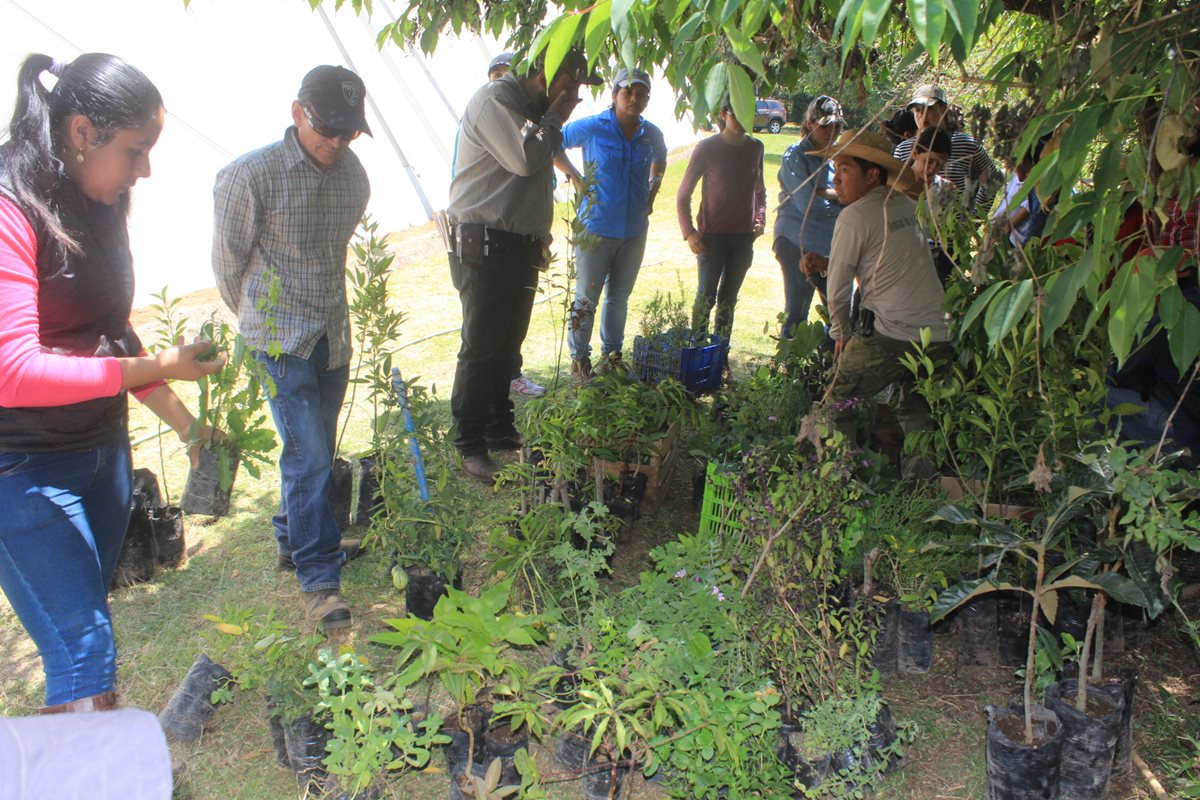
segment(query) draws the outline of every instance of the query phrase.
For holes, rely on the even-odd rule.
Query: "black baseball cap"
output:
[[[334,129],[349,131],[360,131],[373,136],[365,117],[365,87],[361,79],[352,71],[340,66],[322,65],[313,69],[305,75],[297,96],[299,102],[310,105],[322,124]]]

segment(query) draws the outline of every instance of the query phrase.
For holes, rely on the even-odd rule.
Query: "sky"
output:
[[[385,231],[395,231],[427,221],[425,205],[413,183],[419,184],[430,207],[440,210],[446,202],[458,114],[485,79],[489,59],[505,49],[500,41],[444,36],[434,55],[427,57],[389,46],[381,53],[375,46],[375,31],[391,20],[395,0],[376,0],[373,21],[357,18],[347,4],[336,14],[330,1],[325,13],[338,39],[305,0],[193,0],[186,10],[182,0],[0,0],[0,138],[6,138],[20,62],[34,51],[68,62],[82,52],[107,52],[121,56],[144,71],[159,88],[167,108],[167,123],[151,158],[153,174],[134,188],[130,230],[137,284],[136,305],[144,305],[165,285],[174,296],[214,285],[210,264],[213,181],[218,170],[237,156],[280,139],[290,122],[290,106],[304,74],[317,64],[340,64],[358,71],[379,111],[367,110],[374,137],[361,136],[352,146],[371,176],[372,196],[367,210]],[[645,116],[661,127],[671,148],[695,140],[689,120],[674,120],[672,93],[658,82]],[[609,104],[608,86],[596,97],[586,97],[574,117],[597,113]]]

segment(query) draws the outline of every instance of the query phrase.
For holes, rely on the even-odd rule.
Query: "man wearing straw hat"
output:
[[[930,428],[929,411],[924,399],[910,391],[915,378],[902,361],[927,330],[930,343],[926,353],[935,360],[951,356],[943,292],[926,242],[918,227],[915,202],[903,193],[912,179],[911,171],[892,155],[888,139],[865,130],[846,130],[833,145],[812,153],[833,159],[835,171],[833,185],[843,209],[836,222],[829,258],[807,252],[805,268],[826,274],[831,325],[837,368],[826,398],[835,425],[853,439],[855,416],[853,398],[868,398],[894,382],[900,385],[899,421],[905,433]],[[862,295],[855,317],[851,320],[850,303],[855,281]]]

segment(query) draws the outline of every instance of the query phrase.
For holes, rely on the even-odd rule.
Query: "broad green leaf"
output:
[[[1058,607],[1058,596],[1056,591],[1044,589],[1037,597],[1040,608],[1043,615],[1049,623],[1053,624],[1056,620]]]
[[[1192,305],[1185,301],[1178,321],[1167,333],[1169,349],[1175,366],[1181,375],[1188,375],[1200,353],[1200,312]]]
[[[630,26],[628,14],[637,0],[612,0],[611,21],[612,28],[619,38],[625,38],[628,32]]]
[[[1090,246],[1080,260],[1052,278],[1042,313],[1042,343],[1048,343],[1053,335],[1066,320],[1074,307],[1079,293],[1095,266],[1096,249]]]
[[[975,0],[947,0],[947,10],[956,28],[966,45],[971,46],[974,42],[979,10],[979,3]]]
[[[937,622],[955,609],[974,598],[997,590],[997,587],[986,579],[975,579],[977,580],[966,581],[949,587],[940,594],[934,602],[930,610],[930,622]]]
[[[947,12],[944,0],[908,0],[909,19],[918,41],[929,56],[932,64],[936,67],[945,29]]]
[[[574,43],[575,37],[583,18],[580,14],[567,14],[557,19],[552,25],[554,29],[546,49],[545,66],[546,75],[555,75],[563,59]]]
[[[736,117],[746,130],[752,130],[755,108],[755,94],[752,81],[743,68],[735,64],[727,67],[730,94],[731,100]]]
[[[880,27],[884,22],[893,0],[864,0],[859,11],[861,31],[861,40],[864,46],[869,47],[874,43]]]
[[[744,0],[725,0],[718,22],[719,25],[724,26],[734,15]]]
[[[757,44],[749,37],[744,34],[731,23],[723,28],[732,50],[739,61],[760,76],[765,76],[766,71],[761,52]]]
[[[600,49],[611,30],[611,24],[612,4],[611,0],[602,0],[604,1],[595,5],[589,13],[584,38],[585,49],[591,59],[595,58]]]
[[[1010,283],[1001,281],[992,284],[970,304],[971,305],[961,323],[960,328],[963,332],[969,330],[971,323],[981,314],[985,311],[995,295],[1003,289],[1011,285]]]
[[[1010,291],[1000,293],[988,309],[984,322],[984,328],[988,335],[989,344],[993,349],[999,341],[1012,332],[1028,311],[1033,297],[1033,279],[1025,279],[1015,284]]]
[[[679,28],[672,41],[673,50],[677,51],[683,47],[684,43],[690,40],[699,26],[704,22],[704,15],[700,12],[696,12]],[[589,45],[589,53],[591,49]]]

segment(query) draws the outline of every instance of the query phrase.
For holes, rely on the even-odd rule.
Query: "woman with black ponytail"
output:
[[[115,56],[87,53],[66,66],[40,54],[27,57],[18,74],[18,94],[8,140],[0,146],[0,509],[0,586],[39,650],[46,678],[46,712],[97,710],[115,705],[116,651],[106,594],[129,520],[132,476],[126,393],[131,392],[193,446],[194,417],[165,383],[169,379],[194,380],[220,369],[225,357],[201,360],[211,345],[202,341],[147,356],[129,322],[134,286],[126,223],[130,189],[150,172],[149,154],[163,129],[164,111],[160,93],[143,73]]]

